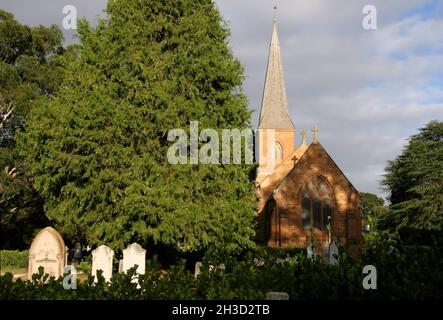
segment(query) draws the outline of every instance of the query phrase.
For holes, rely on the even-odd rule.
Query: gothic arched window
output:
[[[332,205],[332,192],[323,178],[319,176],[316,176],[306,184],[302,191],[301,208],[302,206],[302,228],[306,230],[314,229],[321,230],[326,230],[327,225],[331,222],[333,206]]]
[[[282,147],[280,143],[276,141],[275,144],[274,149],[275,147],[275,161],[276,163],[280,163],[283,159],[283,151]]]

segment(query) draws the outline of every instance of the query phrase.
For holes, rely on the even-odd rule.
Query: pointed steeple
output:
[[[269,52],[267,71],[264,88],[259,124],[259,129],[295,129],[288,111],[288,105],[284,80],[283,69],[276,23],[276,19],[274,16],[272,36]]]

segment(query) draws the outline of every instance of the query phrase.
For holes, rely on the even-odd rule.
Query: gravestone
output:
[[[125,272],[136,265],[138,266],[136,270],[137,274],[145,274],[146,254],[146,250],[142,248],[139,244],[133,243],[126,248],[123,252],[123,260],[122,271]]]
[[[98,282],[97,275],[97,270],[103,270],[103,276],[108,283],[112,276],[112,266],[114,251],[110,248],[105,245],[102,245],[92,251],[92,274],[94,277],[94,282]]]
[[[56,278],[58,278],[63,275],[66,257],[66,248],[63,239],[57,231],[51,227],[47,227],[40,231],[32,242],[29,252],[28,273],[28,279],[32,279],[33,273],[38,273],[38,269],[40,266],[44,268],[44,272]]]
[[[216,266],[214,265],[209,265],[209,273],[216,271],[220,271],[222,272],[226,270],[225,263],[224,265],[223,263]],[[200,262],[196,262],[195,266],[195,270],[194,275],[196,278],[201,272],[201,268],[203,265],[203,263],[199,261]]]
[[[279,258],[276,259],[276,263],[281,264],[282,264],[289,261],[291,258],[289,254],[286,254],[286,258],[285,259]]]
[[[82,246],[80,242],[76,242],[74,246],[73,253],[73,262],[78,263],[82,260],[83,255],[82,250]]]
[[[257,267],[261,267],[265,265],[265,262],[262,260],[255,258],[254,259],[254,265]]]
[[[196,262],[195,267],[195,271],[194,276],[197,277],[201,272],[202,262],[198,261],[200,262]]]
[[[219,270],[224,271],[226,269],[225,264],[221,263],[223,264],[220,264],[216,266],[213,265],[209,265],[209,272],[211,272]]]
[[[329,264],[335,265],[338,263],[339,255],[339,251],[335,241],[332,241],[329,247]]]
[[[268,292],[266,295],[266,300],[289,300],[289,296],[288,293],[284,292]]]
[[[310,245],[306,247],[307,253],[308,260],[309,259],[314,259],[315,257],[315,249],[312,244],[308,244]]]

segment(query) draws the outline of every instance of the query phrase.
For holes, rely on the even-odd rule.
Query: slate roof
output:
[[[294,129],[294,125],[288,111],[288,105],[284,79],[283,69],[278,35],[276,22],[274,19],[271,42],[269,52],[268,62],[262,102],[258,129]]]

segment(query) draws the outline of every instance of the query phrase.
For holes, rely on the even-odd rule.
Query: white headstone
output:
[[[114,251],[110,248],[105,245],[102,245],[92,251],[92,275],[95,277],[94,280],[96,283],[98,281],[97,276],[97,270],[103,270],[103,276],[108,283],[112,276],[112,266]]]
[[[310,244],[310,245],[306,247],[307,252],[307,256],[309,259],[313,259],[315,255],[315,252],[314,252],[312,244]]]
[[[198,261],[200,262],[196,262],[195,267],[195,271],[194,276],[197,277],[201,272],[202,262]]]
[[[262,260],[260,260],[256,258],[254,258],[254,264],[256,267],[260,267],[264,266],[265,262]]]
[[[29,252],[28,275],[28,279],[32,279],[33,273],[38,273],[38,269],[40,266],[44,268],[44,272],[56,278],[58,278],[63,275],[66,256],[66,251],[64,241],[58,232],[50,226],[40,231],[32,242]]]
[[[285,259],[279,258],[276,259],[276,263],[281,264],[282,264],[290,260],[291,258],[289,254],[287,254]]]
[[[223,264],[216,265],[218,266],[210,265],[209,266],[209,270],[210,272],[218,270],[223,270],[224,272],[225,268],[225,264],[221,263]]]
[[[122,271],[125,272],[136,265],[138,266],[136,270],[137,274],[145,274],[146,254],[146,250],[142,248],[139,244],[133,243],[126,248],[123,252],[123,264]]]
[[[339,255],[339,251],[337,246],[335,242],[336,241],[332,241],[329,247],[329,264],[330,264],[334,265],[338,263]]]

